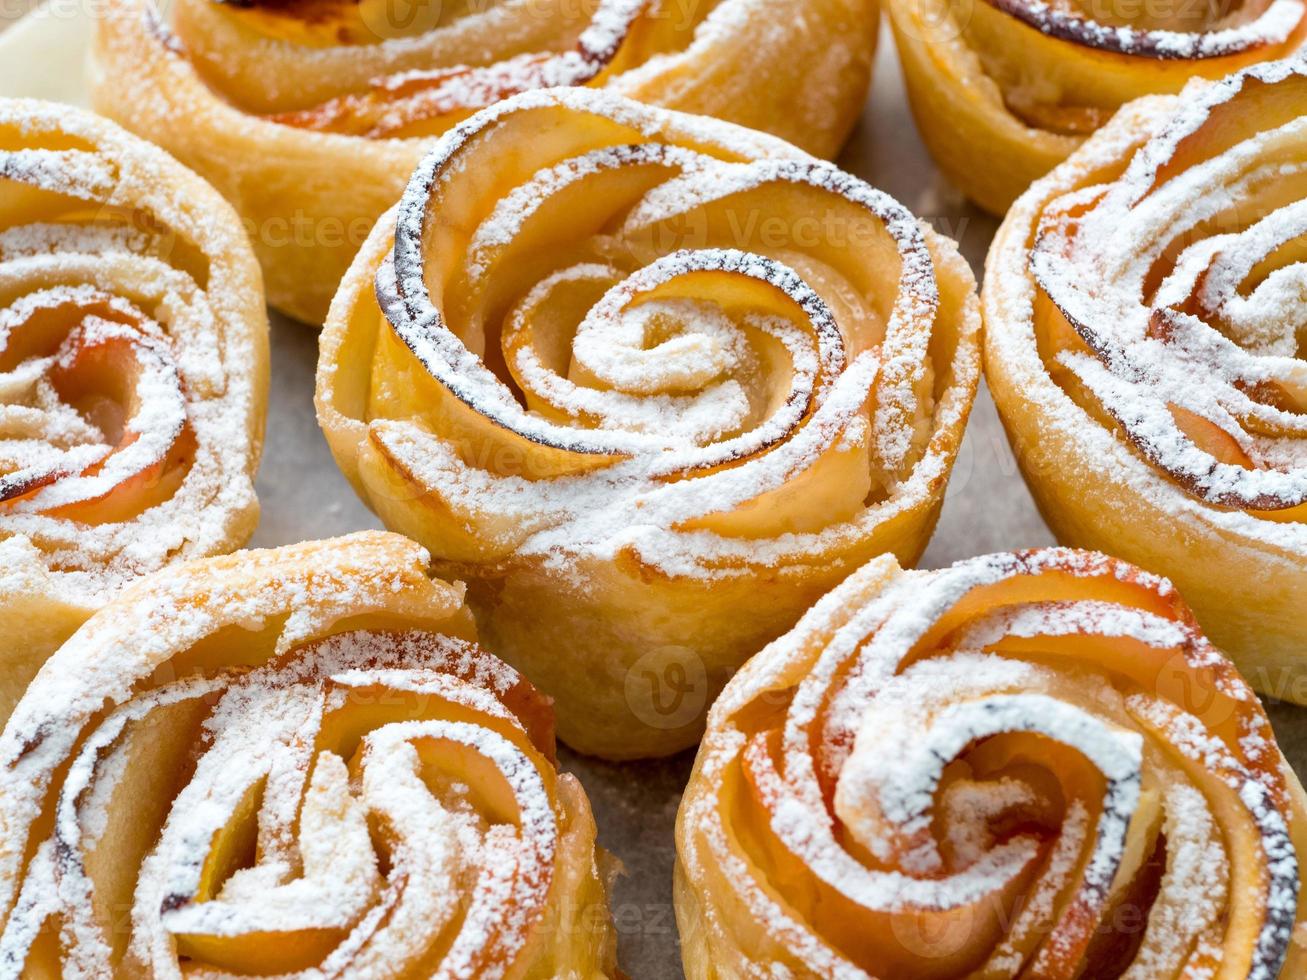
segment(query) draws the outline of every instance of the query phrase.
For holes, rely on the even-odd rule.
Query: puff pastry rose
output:
[[[1307,451],[1307,265],[1304,260],[1307,202],[1307,69],[1300,60],[1251,69],[1219,83],[1197,83],[1182,96],[1135,102],[1079,152],[1021,199],[998,234],[986,265],[987,377],[1023,471],[1049,525],[1064,543],[1104,549],[1172,578],[1191,602],[1204,629],[1230,654],[1255,688],[1278,698],[1307,704]]]
[[[267,323],[257,266],[233,211],[211,188],[162,152],[91,114],[40,102],[0,99],[0,724],[47,655],[122,583],[180,560],[229,551],[246,541],[258,518],[253,480],[261,445],[267,378]]]
[[[39,674],[0,738],[0,959],[14,975],[179,978],[274,974],[284,977],[594,977],[611,975],[613,946],[593,819],[579,782],[556,771],[549,702],[509,667],[478,648],[461,589],[427,577],[423,550],[395,535],[368,534],[195,562],[131,587],[78,631]]]
[[[1291,978],[1307,970],[1307,909],[1301,857],[1307,850],[1307,796],[1279,750],[1261,705],[1230,663],[1205,639],[1171,584],[1115,559],[1086,552],[1054,549],[974,558],[937,572],[904,572],[888,557],[870,563],[815,606],[794,631],[768,647],[740,672],[718,700],[679,814],[676,904],[687,977],[783,976],[944,978]]]
[[[286,313],[320,324],[338,282],[375,221],[395,200],[434,137],[501,98],[546,86],[585,85],[680,110],[716,116],[777,133],[822,156],[834,155],[851,129],[865,99],[879,22],[877,0],[303,0],[233,3],[216,0],[176,0],[163,15],[152,0],[107,0],[94,47],[94,103],[98,109],[166,148],[214,182],[248,222],[267,279],[270,301]]]
[[[323,335],[318,382],[319,417],[338,461],[364,499],[387,523],[430,546],[443,573],[465,581],[486,642],[558,700],[560,736],[575,748],[612,758],[665,754],[694,744],[708,701],[745,658],[791,626],[809,603],[855,565],[887,550],[914,561],[932,529],[977,385],[978,316],[970,272],[951,243],[933,234],[887,196],[786,144],[717,121],[671,113],[588,90],[555,90],[511,99],[461,125],[419,166],[400,205],[382,220],[342,284]]]
[[[1039,0],[888,0],[911,106],[919,129],[939,167],[965,193],[988,211],[1001,215],[1028,186],[1063,160],[1128,101],[1145,95],[1177,93],[1195,75],[1214,80],[1247,66],[1289,56],[1307,41],[1307,5],[1301,0],[1261,0],[1232,4],[1190,0],[1132,0],[1043,2]]]

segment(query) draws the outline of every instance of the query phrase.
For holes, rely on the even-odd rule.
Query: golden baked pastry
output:
[[[398,536],[376,533],[192,562],[131,587],[78,631],[39,674],[0,738],[0,906],[4,911],[0,957],[12,975],[169,978],[275,974],[282,977],[594,977],[611,974],[614,945],[590,807],[578,781],[556,771],[549,702],[514,671],[477,647],[461,588],[428,578],[424,551]]]
[[[259,514],[252,484],[261,448],[268,368],[266,315],[257,265],[233,211],[209,186],[160,151],[90,113],[39,102],[0,99],[0,725],[46,656],[122,583],[180,560],[239,548],[252,532]]]
[[[465,581],[487,646],[521,669],[558,701],[560,738],[582,751],[617,758],[672,753],[697,741],[706,705],[730,674],[851,568],[886,550],[915,561],[932,529],[978,382],[978,311],[971,274],[952,243],[933,234],[887,195],[779,141],[714,120],[684,116],[587,89],[520,95],[470,120],[419,166],[400,205],[381,221],[342,283],[323,334],[318,381],[318,414],[335,456],[361,496],[388,524],[431,547],[443,575]]]
[[[1135,102],[1064,164],[1024,195],[1001,228],[988,258],[984,303],[987,325],[987,376],[1022,470],[1048,524],[1065,544],[1103,549],[1174,579],[1212,639],[1230,654],[1254,688],[1278,698],[1307,704],[1307,301],[1303,243],[1307,211],[1307,66],[1301,60],[1257,67],[1218,83],[1200,83],[1180,97]]]
[[[1170,583],[1110,557],[1051,548],[971,559],[937,572],[904,572],[888,556],[867,565],[814,607],[795,630],[749,661],[717,701],[678,817],[676,907],[687,978],[787,976],[940,980],[1025,977],[1142,980],[1212,977],[1270,980],[1303,976],[1307,966],[1307,908],[1301,859],[1307,852],[1307,796],[1276,745],[1268,718],[1233,666],[1206,640]]]
[[[1298,50],[1307,38],[1307,5],[1301,0],[1253,0],[1247,3],[1155,2],[1068,0],[1056,4],[1033,0],[889,0],[888,5],[912,109],[920,132],[941,170],[977,204],[1000,216],[1029,185],[1067,157],[1126,102],[1148,94],[1177,94],[1193,76],[1217,79],[1248,65],[1280,59]]]
[[[531,88],[587,84],[670,108],[716,116],[771,131],[825,157],[837,152],[859,115],[866,93],[879,21],[876,0],[327,0],[233,3],[216,0],[175,0],[164,16],[152,0],[107,0],[94,47],[93,89],[96,108],[168,149],[209,179],[233,202],[250,227],[274,307],[314,324],[321,322],[340,278],[378,217],[395,201],[432,138],[499,99]]]

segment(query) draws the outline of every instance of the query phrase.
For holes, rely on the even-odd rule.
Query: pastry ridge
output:
[[[336,285],[373,224],[398,196],[408,176],[438,136],[478,110],[514,93],[559,85],[590,85],[667,107],[718,116],[779,133],[824,156],[836,153],[859,116],[869,82],[879,20],[876,0],[806,0],[797,30],[794,0],[506,0],[488,4],[398,4],[367,0],[243,5],[181,0],[162,15],[153,0],[109,0],[99,21],[93,51],[93,101],[98,110],[159,143],[214,182],[248,222],[274,307],[311,324],[322,323]]]
[[[888,8],[901,59],[910,104],[922,137],[942,172],[973,201],[1000,217],[1031,184],[1051,170],[1133,98],[1180,92],[1192,77],[1217,79],[1242,68],[1283,58],[1300,51],[1307,36],[1307,7],[1297,0],[1276,0],[1228,9],[1188,2],[1121,5],[1081,3],[1047,4],[1029,0],[891,0]],[[986,160],[985,166],[975,166],[978,154]]]
[[[0,738],[0,922],[0,955],[23,969],[61,974],[167,977],[243,974],[416,977],[442,973],[495,977],[613,975],[615,944],[607,908],[607,858],[596,848],[594,819],[580,782],[556,769],[551,705],[520,674],[479,648],[461,587],[429,578],[426,551],[397,535],[369,531],[343,538],[197,561],[130,587],[77,631],[36,679]]]
[[[1307,86],[1301,63],[1288,61],[1248,69],[1218,83],[1196,83],[1181,96],[1138,100],[1018,202],[997,235],[988,260],[984,296],[987,378],[1024,476],[1050,528],[1068,545],[1103,548],[1172,578],[1187,596],[1204,628],[1231,655],[1255,689],[1285,701],[1307,702],[1301,609],[1307,598],[1307,482],[1302,345],[1294,331],[1303,307],[1290,286],[1302,274],[1295,230],[1301,223],[1306,133],[1300,118]]]
[[[322,337],[317,399],[320,421],[343,472],[386,524],[424,542],[446,574],[465,581],[486,642],[558,700],[561,738],[576,749],[616,757],[668,754],[695,742],[708,703],[736,665],[794,621],[843,571],[884,550],[915,561],[933,527],[978,381],[978,324],[970,274],[955,248],[879,191],[776,140],[723,123],[651,108],[601,92],[576,89],[526,93],[486,111],[454,130],[417,170],[401,203],[381,221],[341,286]]]
[[[686,975],[691,978],[780,974],[835,977],[1110,976],[1153,978],[1216,970],[1263,980],[1299,975],[1307,958],[1302,853],[1307,841],[1307,796],[1277,747],[1263,708],[1230,662],[1206,639],[1170,582],[1106,556],[1064,548],[970,558],[938,571],[903,571],[888,555],[860,569],[737,674],[716,704],[678,815],[676,904]]]
[[[0,99],[0,422],[0,649],[6,651],[0,723],[46,655],[126,582],[179,561],[233,550],[247,540],[259,518],[253,482],[262,447],[268,370],[267,321],[258,267],[235,214],[213,189],[160,150],[91,113],[37,101]]]

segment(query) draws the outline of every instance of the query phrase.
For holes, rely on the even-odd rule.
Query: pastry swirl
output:
[[[707,701],[748,654],[793,624],[805,606],[857,562],[889,550],[913,561],[934,523],[977,384],[977,316],[969,271],[952,244],[919,225],[898,203],[833,167],[762,135],[584,90],[554,90],[511,99],[459,126],[418,168],[400,205],[384,218],[343,282],[324,331],[318,381],[319,417],[337,459],[363,498],[388,523],[430,546],[445,573],[465,581],[487,643],[558,699],[561,737],[574,747],[608,756],[662,755],[697,739]]]
[[[613,947],[592,816],[579,782],[556,771],[549,702],[509,667],[478,648],[460,589],[427,577],[422,549],[394,535],[368,534],[196,562],[131,588],[93,618],[49,661],[0,738],[0,899],[5,910],[0,960],[13,975],[181,977],[247,975],[322,977],[595,977],[611,973]]]
[[[970,559],[938,572],[903,572],[888,556],[865,566],[741,671],[718,700],[679,814],[676,904],[687,976],[1014,977],[1172,978],[1216,975],[1264,980],[1301,975],[1307,955],[1301,855],[1307,842],[1307,797],[1280,752],[1259,702],[1231,664],[1206,640],[1170,584],[1117,560],[1085,552],[1054,549]]]
[[[521,92],[555,86],[590,86],[676,109],[721,117],[782,135],[821,155],[834,155],[850,131],[865,99],[876,41],[878,10],[875,0],[505,0],[433,3],[402,0],[288,0],[231,3],[214,0],[176,0],[165,17],[151,0],[109,0],[95,43],[96,108],[164,146],[215,183],[249,223],[274,306],[309,322],[321,323],[338,280],[377,219],[394,201],[434,137],[495,102]]]
[[[258,519],[253,480],[261,446],[267,367],[267,328],[258,269],[234,214],[212,189],[161,152],[91,114],[37,102],[0,99],[0,568],[0,644],[5,663],[0,722],[49,652],[122,583],[175,561],[229,551],[245,541]]]
[[[1001,216],[1029,185],[1062,161],[1124,104],[1144,95],[1178,93],[1191,77],[1218,79],[1239,69],[1292,55],[1307,39],[1307,6],[1300,0],[1266,0],[1237,4],[1182,0],[1043,3],[1038,0],[892,0],[889,6],[913,112],[926,144],[943,172],[981,207]],[[986,166],[974,166],[977,155],[985,157]]]
[[[1211,636],[1229,652],[1255,687],[1281,699],[1307,701],[1302,610],[1307,602],[1307,386],[1303,246],[1307,222],[1307,72],[1300,61],[1251,68],[1219,83],[1198,84],[1181,97],[1140,101],[1021,199],[1005,223],[990,253],[985,294],[990,384],[1028,482],[1050,526],[1065,544],[1104,548],[1175,579]]]

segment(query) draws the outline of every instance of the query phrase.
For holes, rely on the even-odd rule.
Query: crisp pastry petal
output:
[[[444,0],[302,0],[232,3],[215,0],[174,0],[164,12],[151,0],[107,0],[94,46],[93,99],[96,108],[165,147],[214,182],[250,224],[273,306],[314,324],[322,322],[335,286],[376,220],[394,201],[434,137],[504,97],[549,86],[584,85],[679,110],[716,116],[777,133],[822,156],[837,152],[859,115],[867,90],[879,23],[877,0]]]
[[[890,0],[889,7],[912,109],[922,136],[941,170],[974,201],[1001,216],[1027,187],[1063,160],[1128,101],[1148,94],[1177,94],[1193,76],[1216,80],[1237,70],[1299,52],[1307,38],[1307,4],[1300,0],[1261,0],[1234,4],[1189,0],[1150,2],[1070,0]]]
[[[39,674],[0,738],[0,960],[12,975],[180,978],[275,974],[284,977],[594,977],[612,974],[614,945],[593,818],[579,782],[556,771],[549,701],[513,670],[478,647],[461,588],[428,578],[425,551],[396,535],[373,533],[194,562],[131,587],[78,631]]]
[[[902,571],[889,556],[865,566],[741,670],[717,701],[678,817],[676,905],[687,977],[786,976],[933,978],[1091,977],[1095,980],[1298,977],[1307,967],[1307,903],[1300,860],[1307,847],[1307,797],[1282,755],[1258,700],[1228,660],[1205,639],[1171,584],[1120,561],[1088,552],[1051,549],[974,558],[937,572]]]
[[[7,715],[43,659],[120,585],[176,561],[231,551],[249,538],[258,517],[253,481],[261,447],[267,379],[267,323],[257,265],[234,212],[209,186],[157,149],[90,113],[30,100],[0,100],[0,652],[0,723]]]
[[[665,754],[694,744],[709,700],[743,659],[792,625],[808,603],[858,563],[887,550],[914,561],[933,526],[977,385],[977,313],[970,274],[952,243],[933,234],[885,194],[791,147],[721,122],[671,113],[601,93],[575,89],[531,93],[505,102],[459,126],[418,168],[400,205],[382,220],[342,284],[323,335],[318,384],[319,417],[338,461],[362,497],[387,523],[430,546],[446,574],[466,581],[487,643],[558,700],[561,737],[574,747],[613,758]]]
[[[1210,635],[1230,653],[1254,687],[1277,698],[1307,704],[1307,671],[1303,665],[1307,595],[1307,229],[1307,66],[1291,61],[1248,69],[1218,83],[1197,83],[1182,96],[1137,101],[1018,202],[996,238],[987,265],[985,296],[988,378],[1024,474],[1049,525],[1065,544],[1107,549],[1176,580]]]

